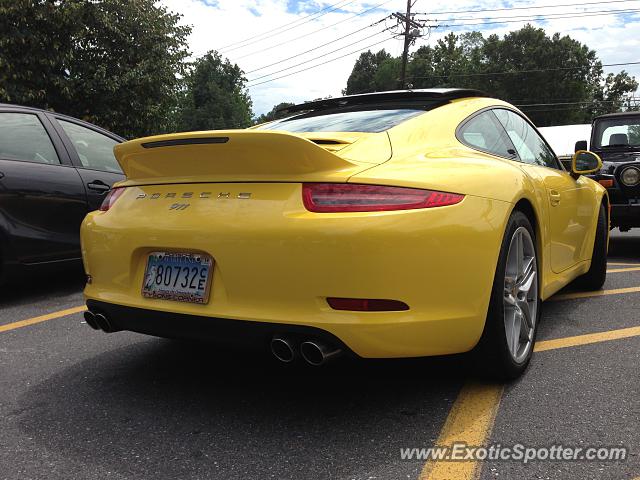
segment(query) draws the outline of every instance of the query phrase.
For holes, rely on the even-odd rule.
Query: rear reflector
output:
[[[606,188],[610,188],[613,187],[614,183],[613,179],[601,179],[597,181]]]
[[[101,211],[108,211],[112,207],[115,202],[124,192],[125,188],[121,187],[117,187],[110,190],[104,199],[99,209]]]
[[[403,302],[395,300],[373,299],[336,298],[330,296],[327,301],[331,308],[338,310],[361,311],[401,311],[408,310],[409,306]]]
[[[461,202],[465,196],[458,194],[411,188],[356,184],[320,183],[304,183],[303,188],[303,202],[307,210],[320,213],[335,212],[352,212],[385,211],[428,208],[452,205]]]

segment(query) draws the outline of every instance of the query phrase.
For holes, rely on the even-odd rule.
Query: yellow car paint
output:
[[[81,239],[86,270],[93,280],[85,288],[85,298],[130,307],[210,317],[312,326],[333,334],[361,357],[406,357],[457,353],[473,349],[482,334],[500,247],[510,212],[524,201],[533,212],[540,267],[540,298],[546,299],[589,268],[600,202],[606,201],[604,188],[586,177],[575,179],[567,172],[519,163],[471,149],[456,140],[456,127],[476,111],[495,106],[514,109],[511,105],[491,98],[458,99],[413,118],[385,132],[373,134],[333,133],[303,134],[256,130],[183,133],[135,140],[116,146],[116,155],[128,178],[118,186],[129,187],[108,212],[91,212],[82,224]],[[311,213],[302,204],[301,182],[341,182],[412,187],[464,194],[462,203],[445,207],[381,212]],[[210,299],[206,305],[142,298],[141,287],[148,253],[158,251],[205,252],[216,260]],[[394,312],[352,312],[331,310],[326,297],[395,299],[406,303],[410,310]],[[148,148],[145,143],[211,137],[229,137],[228,143]],[[169,207],[187,193],[189,209],[171,211]],[[552,203],[551,190],[559,191],[561,209]],[[312,140],[334,140],[326,149]],[[237,198],[241,192],[251,192],[250,199]]]

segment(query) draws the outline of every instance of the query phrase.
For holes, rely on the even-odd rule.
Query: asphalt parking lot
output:
[[[265,479],[445,479],[638,479],[640,472],[640,229],[624,234],[612,233],[608,278],[603,292],[586,296],[568,289],[545,303],[536,356],[522,379],[506,386],[487,384],[470,374],[469,362],[463,357],[389,361],[339,361],[320,369],[276,364],[262,352],[228,351],[204,344],[183,343],[124,332],[108,335],[89,329],[82,321],[82,276],[74,274],[39,279],[37,286],[20,285],[3,290],[0,296],[0,479]],[[578,446],[623,446],[629,450],[625,461],[530,461],[443,462],[401,459],[401,449],[426,447],[458,440],[473,445]]]

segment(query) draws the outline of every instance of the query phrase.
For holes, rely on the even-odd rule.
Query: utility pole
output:
[[[412,0],[407,0],[407,5],[405,17],[404,36],[404,45],[402,59],[401,74],[400,85],[400,89],[405,89],[406,83],[406,70],[408,59],[408,52],[410,44],[411,39],[410,35],[411,11],[411,4]]]
[[[417,0],[407,0],[406,13],[397,12],[390,15],[398,21],[399,33],[396,34],[397,37],[404,37],[404,45],[402,58],[401,73],[399,81],[399,88],[402,89],[406,88],[406,70],[408,59],[409,47],[414,44],[417,38],[424,36],[422,33],[426,26],[426,21],[422,20],[415,20],[412,16],[411,9]]]

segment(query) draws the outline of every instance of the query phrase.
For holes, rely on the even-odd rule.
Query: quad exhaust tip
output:
[[[300,353],[304,360],[308,363],[315,366],[319,366],[336,357],[342,353],[341,349],[324,343],[319,341],[305,341],[300,346]]]
[[[93,329],[95,330],[99,330],[100,328],[96,322],[95,318],[95,314],[90,311],[85,311],[83,315],[86,323]]]
[[[274,336],[271,341],[270,345],[272,354],[280,361],[284,363],[288,363],[292,362],[295,358],[295,351],[294,346],[291,340],[285,337],[279,336]]]
[[[86,323],[92,328],[96,330],[101,330],[107,333],[110,333],[115,331],[111,323],[106,316],[100,313],[96,313],[89,311],[85,311],[83,315]]]

